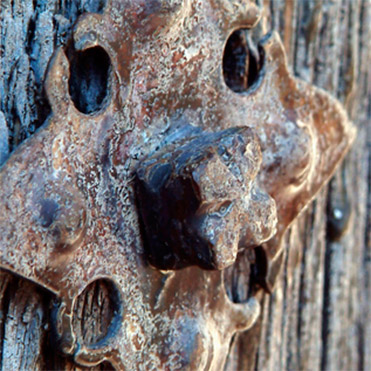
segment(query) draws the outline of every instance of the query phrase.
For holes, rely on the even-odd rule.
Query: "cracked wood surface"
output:
[[[370,271],[369,168],[369,95],[370,2],[366,0],[322,1],[289,1],[274,0],[262,2],[266,13],[266,30],[276,28],[284,41],[290,65],[297,76],[330,92],[344,104],[351,118],[358,128],[358,135],[352,150],[330,184],[292,227],[287,236],[283,270],[273,296],[264,296],[261,320],[254,328],[235,337],[231,347],[226,369],[243,369],[358,370],[371,368],[370,353],[369,275]],[[0,110],[4,115],[5,121],[0,114],[0,160],[6,152],[4,122],[9,124],[9,146],[11,151],[42,124],[50,111],[42,87],[46,67],[54,49],[68,38],[73,23],[79,14],[89,11],[100,11],[104,1],[86,1],[2,0],[0,7],[0,61],[2,77],[0,84]],[[49,325],[53,297],[35,285],[2,271],[0,285],[0,328],[2,369],[82,369],[55,352]],[[80,298],[75,313],[80,322],[75,325],[88,343],[98,339],[110,314],[110,308],[106,301],[108,289],[103,283],[90,286]],[[243,298],[245,294],[247,278],[242,271],[236,271],[227,279]],[[95,369],[106,369],[110,366],[104,363]],[[342,235],[343,227],[347,223],[347,231]]]

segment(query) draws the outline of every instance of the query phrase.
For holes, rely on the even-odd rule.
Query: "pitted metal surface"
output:
[[[226,359],[230,340],[235,332],[250,328],[259,314],[259,303],[253,295],[246,303],[232,303],[223,287],[223,269],[234,263],[238,251],[262,245],[269,267],[280,254],[283,234],[299,213],[329,179],[354,138],[355,132],[340,104],[326,93],[294,78],[289,72],[282,43],[275,32],[260,41],[262,63],[258,78],[246,91],[236,93],[226,85],[223,74],[223,54],[229,36],[237,29],[255,27],[260,18],[259,7],[248,1],[207,0],[128,1],[110,0],[103,14],[88,14],[80,17],[73,34],[73,48],[59,48],[50,65],[45,86],[53,113],[41,129],[15,151],[0,170],[0,266],[39,284],[56,294],[60,300],[55,316],[55,325],[63,351],[83,365],[94,365],[108,359],[117,369],[221,369]],[[86,345],[76,336],[71,322],[76,297],[92,282],[101,278],[112,280],[117,290],[115,315],[105,338],[96,344]],[[75,54],[92,51],[109,62],[107,86],[103,94],[90,97],[93,101],[76,103],[76,88],[71,82],[77,72],[71,66]]]

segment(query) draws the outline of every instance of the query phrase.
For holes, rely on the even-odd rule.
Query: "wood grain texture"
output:
[[[370,205],[370,137],[370,76],[371,4],[370,0],[261,0],[265,15],[263,28],[267,31],[274,28],[278,30],[284,42],[289,63],[295,75],[332,93],[343,103],[358,129],[358,135],[353,148],[327,188],[323,190],[287,233],[283,269],[273,294],[262,298],[262,316],[254,328],[234,338],[226,370],[371,370],[370,265]],[[43,83],[47,66],[55,48],[68,40],[72,25],[79,15],[88,11],[101,11],[104,1],[82,0],[2,0],[0,4],[0,110],[4,115],[9,131],[9,146],[12,151],[39,127],[50,112],[43,90]],[[0,335],[1,369],[6,370],[54,369],[81,370],[69,360],[59,355],[53,344],[49,322],[54,297],[35,285],[2,271],[0,277]],[[104,285],[93,285],[81,295],[75,313],[82,324],[80,330],[88,342],[101,337],[100,329],[111,313],[107,304],[107,290]],[[246,286],[242,283],[248,279],[243,270],[238,273],[237,290],[242,298],[246,295]],[[108,363],[94,369],[109,369]],[[0,130],[3,139],[6,134],[4,130]],[[343,225],[347,225],[346,232],[342,232]]]
[[[352,1],[264,1],[267,17],[267,28],[274,27],[278,29],[284,41],[290,65],[297,76],[331,92],[344,104],[358,128],[358,136],[353,148],[327,188],[322,191],[316,200],[292,227],[287,237],[286,253],[281,277],[272,296],[264,298],[261,322],[253,329],[236,339],[231,352],[231,362],[225,369],[292,370],[364,370],[370,368],[370,309],[369,305],[370,287],[369,273],[370,269],[369,163],[370,129],[369,104],[370,95],[369,56],[370,36],[370,3],[366,1]],[[345,233],[334,233],[334,214],[337,210],[344,214],[344,220],[338,221],[337,225],[347,225]],[[260,332],[260,343],[249,344]]]

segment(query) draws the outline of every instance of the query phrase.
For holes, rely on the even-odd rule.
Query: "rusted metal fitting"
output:
[[[283,44],[275,31],[262,39],[255,51],[247,44],[252,54],[260,55],[255,79],[243,79],[249,83],[237,92],[228,87],[228,81],[223,70],[223,52],[234,30],[255,27],[260,18],[260,9],[250,1],[204,0],[133,1],[109,0],[103,14],[88,14],[80,17],[73,34],[73,48],[57,50],[50,65],[45,86],[53,113],[41,129],[14,152],[0,170],[0,266],[48,289],[61,300],[56,309],[54,323],[63,351],[83,365],[94,365],[108,359],[117,369],[222,369],[233,334],[252,326],[259,313],[259,303],[253,295],[244,303],[234,303],[227,296],[223,281],[224,269],[235,261],[238,250],[258,247],[268,265],[263,280],[274,280],[272,268],[280,257],[282,236],[291,223],[328,180],[347,151],[356,133],[340,104],[326,93],[294,78],[288,71]],[[76,299],[89,284],[98,279],[109,279],[116,289],[114,296],[117,309],[105,337],[98,344],[86,345],[74,332],[72,317]],[[101,89],[90,89],[90,71],[102,71],[98,79]]]
[[[239,249],[256,247],[270,238],[275,233],[276,219],[276,210],[274,200],[255,183],[261,163],[261,153],[257,138],[249,128],[232,128],[216,133],[205,132],[189,126],[185,126],[170,135],[166,145],[142,162],[137,173],[140,184],[138,188],[140,209],[144,225],[145,245],[151,263],[161,269],[177,269],[196,264],[205,269],[223,269],[234,263]]]

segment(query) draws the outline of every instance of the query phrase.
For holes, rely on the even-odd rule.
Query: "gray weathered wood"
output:
[[[370,95],[369,53],[370,41],[370,1],[280,1],[264,2],[271,22],[279,31],[285,44],[290,65],[297,76],[331,92],[344,104],[358,128],[357,140],[346,160],[334,177],[329,187],[321,192],[317,199],[292,227],[288,237],[284,267],[275,291],[271,298],[265,296],[261,323],[237,340],[232,354],[239,369],[275,370],[279,369],[302,370],[365,370],[370,368],[370,281],[369,277],[370,267],[370,215],[369,173],[370,119],[369,113]],[[337,241],[332,241],[330,223],[335,208],[346,213],[347,206],[351,206],[347,232]],[[261,330],[260,345],[250,346],[251,336],[258,336],[260,326]]]

